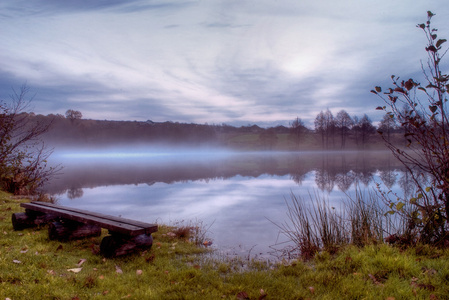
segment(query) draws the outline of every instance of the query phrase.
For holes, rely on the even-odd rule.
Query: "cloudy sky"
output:
[[[207,0],[199,1],[139,0],[1,0],[0,5],[0,98],[7,101],[13,88],[18,89],[25,81],[34,95],[33,110],[40,114],[63,113],[68,109],[80,110],[87,119],[172,121],[217,124],[226,123],[234,125],[258,124],[263,126],[282,124],[286,125],[298,116],[311,126],[318,112],[329,108],[335,115],[341,108],[358,117],[366,113],[375,121],[382,117],[374,108],[382,103],[368,91],[376,85],[387,86],[390,75],[395,74],[407,79],[420,74],[420,60],[426,59],[424,34],[415,25],[425,22],[427,9],[436,13],[433,22],[442,37],[449,37],[449,7],[445,0]]]

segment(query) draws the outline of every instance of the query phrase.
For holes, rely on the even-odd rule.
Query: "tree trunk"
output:
[[[128,254],[133,252],[137,249],[150,249],[152,245],[153,239],[151,235],[143,234],[133,237],[128,237],[116,234],[112,234],[112,235],[104,237],[101,243],[100,247],[100,251],[102,255],[109,258]]]
[[[101,228],[95,225],[85,224],[73,221],[68,220],[64,220],[60,222],[53,222],[49,224],[48,232],[50,240],[58,240],[63,241],[79,239],[87,237],[97,236],[101,236]]]

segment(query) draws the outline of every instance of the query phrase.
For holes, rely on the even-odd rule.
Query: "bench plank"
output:
[[[49,203],[43,202],[37,202],[35,201],[30,203],[23,203],[20,205],[26,209],[52,214],[55,214],[61,217],[83,223],[97,225],[103,228],[110,230],[111,232],[135,236],[142,234],[150,234],[158,230],[157,224],[151,224],[138,221],[91,212],[74,208],[64,207]]]

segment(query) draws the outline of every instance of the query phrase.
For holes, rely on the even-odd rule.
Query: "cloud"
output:
[[[386,83],[391,73],[409,76],[420,70],[419,60],[425,57],[422,35],[414,25],[424,19],[428,4],[424,1],[418,1],[412,6],[406,6],[407,1],[372,3],[345,1],[286,1],[281,3],[264,0],[255,2],[245,1],[152,1],[146,0],[124,1],[35,1],[6,1],[1,6],[0,25],[4,33],[0,45],[0,72],[9,76],[0,83],[0,97],[10,92],[6,87],[10,84],[27,82],[38,94],[38,113],[62,113],[69,108],[81,110],[86,118],[111,119],[148,119],[149,114],[155,121],[172,120],[186,122],[232,123],[239,124],[266,122],[286,124],[297,116],[311,122],[319,111],[328,108],[335,112],[345,107],[352,115],[373,111],[378,104],[369,91],[374,85]],[[444,22],[449,12],[445,7],[436,6],[438,10],[435,19],[442,33],[448,29]]]

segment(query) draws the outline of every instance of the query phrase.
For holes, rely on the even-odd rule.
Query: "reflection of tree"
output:
[[[111,185],[136,184],[146,183],[150,185],[159,182],[167,183],[196,181],[201,180],[228,179],[237,175],[255,177],[265,174],[276,176],[290,176],[296,183],[301,184],[308,173],[315,171],[320,190],[328,191],[333,189],[333,185],[338,184],[339,189],[346,190],[352,180],[360,180],[360,176],[367,178],[361,181],[367,184],[373,179],[369,177],[380,170],[399,169],[400,164],[387,159],[383,153],[357,153],[331,152],[326,154],[320,153],[294,153],[284,154],[274,153],[234,155],[230,157],[204,160],[202,157],[187,159],[177,157],[173,160],[167,161],[138,161],[130,160],[125,162],[112,160],[103,160],[93,164],[82,163],[65,165],[64,175],[49,182],[45,189],[48,194],[66,194],[68,190],[73,189],[68,194],[76,199],[81,194],[72,187],[82,188]]]
[[[352,172],[348,172],[346,173],[341,173],[336,175],[336,180],[335,180],[338,187],[341,191],[346,192],[355,180],[355,174]]]
[[[334,177],[326,170],[317,170],[315,176],[315,182],[318,188],[323,191],[327,191],[329,193],[333,190],[334,184]]]
[[[362,183],[366,188],[373,180],[373,173],[368,171],[365,171],[357,173],[356,178],[357,183]]]
[[[82,188],[72,188],[67,191],[67,197],[70,199],[80,198],[82,197],[84,193]]]
[[[414,186],[415,186],[414,182],[413,182],[411,174],[408,172],[403,172],[402,175],[399,180],[398,183],[402,190],[404,194],[404,198],[409,198],[412,194],[414,190]]]
[[[396,183],[397,175],[394,170],[388,169],[390,170],[381,170],[379,174],[380,178],[385,185],[388,189],[391,189],[394,184]]]
[[[257,166],[261,173],[267,172],[268,169],[268,173],[275,173],[278,168],[278,163],[276,159],[272,156],[267,156],[260,159],[256,160]]]
[[[291,174],[290,178],[297,184],[300,185],[302,185],[302,183],[306,176],[306,174],[301,174],[297,173],[295,174]]]

